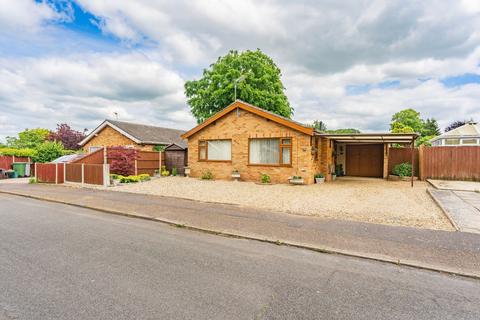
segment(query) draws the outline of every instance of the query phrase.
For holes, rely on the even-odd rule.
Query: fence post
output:
[[[12,163],[16,162],[15,161],[15,157],[16,156],[12,155]]]
[[[34,174],[35,180],[36,181],[38,182],[37,171],[38,173],[37,167],[37,163],[35,163],[34,166],[34,170],[35,170]]]
[[[55,163],[55,184],[58,184],[58,163]]]
[[[66,169],[67,163],[64,163],[63,168],[63,173],[64,183],[67,182],[66,175]]]
[[[419,164],[419,170],[418,177],[419,175],[419,180],[424,180],[424,149],[425,147],[422,143],[419,148],[418,160]]]
[[[103,156],[104,160],[103,158],[103,163],[106,164],[108,163],[107,156],[107,148],[105,145],[103,148]]]
[[[84,184],[84,163],[82,163],[81,166],[81,182],[83,186]]]
[[[137,161],[136,159],[134,163],[135,165],[135,175],[138,175],[138,166]]]
[[[160,174],[161,174],[162,160],[162,151],[159,151],[159,167],[158,169]]]
[[[103,164],[103,184],[106,188],[107,187],[110,185],[110,177],[109,164]]]

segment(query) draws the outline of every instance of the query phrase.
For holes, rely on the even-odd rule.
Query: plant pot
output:
[[[325,182],[325,178],[324,177],[322,178],[315,178],[316,185],[317,184],[321,184]]]
[[[301,179],[291,179],[289,180],[290,184],[297,185],[302,185],[304,184],[304,180],[303,178]]]
[[[332,174],[331,177],[332,175],[332,181],[335,181],[337,177],[336,174]]]
[[[190,174],[190,168],[189,167],[185,167],[184,170],[185,177],[186,175],[188,177]]]
[[[235,179],[233,180],[238,181],[240,178],[240,173],[232,173],[231,175],[232,179]]]

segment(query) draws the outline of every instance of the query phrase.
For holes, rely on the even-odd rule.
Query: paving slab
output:
[[[232,205],[217,204],[167,197],[49,185],[13,185],[0,185],[0,192],[19,195],[80,206],[113,213],[139,217],[171,224],[182,227],[226,235],[235,236],[307,248],[324,252],[337,253],[464,275],[480,278],[480,234],[435,230],[428,230],[410,227],[390,226],[367,223],[300,216],[277,212],[268,212]]]
[[[445,190],[431,189],[430,192],[436,201],[442,208],[445,212],[454,222],[459,231],[466,232],[480,233],[480,194],[474,192]]]
[[[427,180],[431,185],[437,189],[442,190],[470,191],[474,192],[476,191],[480,192],[480,182],[470,181],[461,181],[447,180],[427,179]]]

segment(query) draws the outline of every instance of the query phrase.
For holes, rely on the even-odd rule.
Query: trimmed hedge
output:
[[[37,151],[33,149],[22,149],[10,148],[6,147],[8,148],[0,148],[0,155],[8,156],[27,157],[34,157],[37,155]]]

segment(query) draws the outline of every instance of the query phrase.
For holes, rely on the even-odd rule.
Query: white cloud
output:
[[[295,108],[295,119],[302,121],[325,120],[330,127],[357,127],[365,131],[386,130],[392,114],[405,107],[415,107],[426,117],[436,117],[443,128],[449,121],[473,117],[480,121],[480,87],[477,83],[448,89],[439,81],[444,78],[469,73],[480,73],[480,8],[477,0],[376,1],[299,1],[277,0],[258,1],[212,0],[189,1],[145,0],[77,0],[81,7],[98,18],[103,34],[119,38],[121,43],[101,47],[83,34],[77,38],[74,31],[67,32],[51,23],[71,19],[71,12],[54,9],[46,3],[23,0],[11,1],[0,0],[0,84],[0,113],[9,114],[17,125],[6,126],[4,119],[0,119],[1,135],[12,134],[25,126],[39,126],[54,127],[56,122],[67,121],[80,127],[94,127],[102,119],[118,112],[122,119],[186,128],[194,124],[183,94],[183,81],[200,76],[201,71],[230,49],[261,49],[273,58],[282,70],[288,97]],[[352,96],[345,89],[351,85],[372,87],[367,92]],[[11,42],[22,54],[1,55]],[[386,81],[399,81],[398,86],[382,89],[376,85]],[[26,33],[36,35],[19,40]]]

